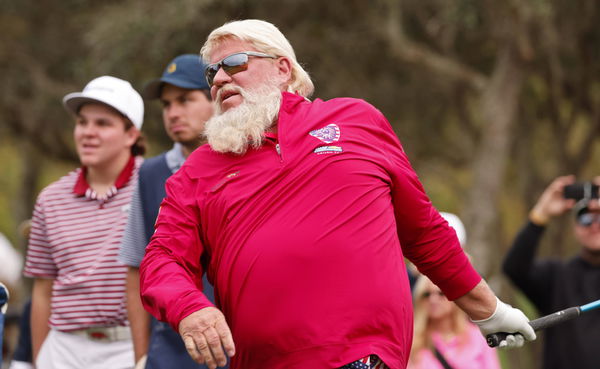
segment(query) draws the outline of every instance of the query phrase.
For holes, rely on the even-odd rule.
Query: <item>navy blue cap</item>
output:
[[[142,96],[146,99],[155,99],[160,97],[162,85],[166,83],[182,88],[189,89],[209,90],[210,88],[207,83],[204,73],[206,66],[199,56],[194,54],[184,54],[177,57],[171,61],[165,69],[161,78],[153,80],[146,84],[142,92]]]

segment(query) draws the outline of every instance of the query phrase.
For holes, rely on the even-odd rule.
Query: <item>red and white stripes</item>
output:
[[[34,210],[25,270],[25,275],[36,278],[50,278],[55,280],[52,293],[50,325],[58,330],[66,331],[96,326],[127,325],[127,317],[125,303],[125,285],[126,267],[117,260],[120,245],[128,214],[129,204],[137,178],[137,171],[142,160],[138,159],[132,174],[123,186],[106,198],[100,199],[75,194],[73,189],[81,173],[80,169],[72,172],[45,188],[39,196]]]

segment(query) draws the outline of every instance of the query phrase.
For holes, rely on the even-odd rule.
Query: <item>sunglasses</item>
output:
[[[247,51],[245,52],[240,52],[232,54],[215,63],[208,65],[205,69],[205,76],[209,86],[213,86],[213,80],[221,67],[230,76],[243,71],[247,70],[249,58],[251,56],[263,58],[269,58],[276,59],[276,56],[258,52]]]
[[[600,213],[584,213],[577,217],[577,223],[582,226],[585,227],[590,227],[593,223],[597,223],[600,224]]]
[[[438,295],[436,296],[440,297],[444,296],[444,293],[440,290],[432,292],[431,291],[427,291],[425,292],[420,296],[424,299],[427,299],[433,295]]]

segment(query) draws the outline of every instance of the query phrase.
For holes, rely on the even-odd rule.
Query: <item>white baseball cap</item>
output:
[[[78,92],[67,94],[63,99],[64,106],[70,111],[76,114],[84,103],[93,102],[100,102],[112,107],[121,113],[129,119],[137,129],[141,129],[143,121],[144,110],[144,106],[142,98],[138,92],[133,88],[129,82],[112,76],[101,76],[90,81],[85,87],[82,92]]]
[[[440,212],[440,214],[448,223],[450,227],[454,228],[457,235],[458,240],[462,247],[464,247],[466,243],[467,237],[465,228],[462,222],[458,216],[454,214],[446,212]]]

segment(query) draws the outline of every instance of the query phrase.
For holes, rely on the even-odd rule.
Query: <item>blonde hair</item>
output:
[[[413,292],[414,316],[414,334],[410,357],[410,360],[416,362],[420,359],[419,354],[422,349],[429,349],[433,351],[433,344],[431,338],[433,331],[429,324],[430,322],[425,304],[424,294],[432,283],[425,275],[420,275],[415,284]],[[450,316],[452,333],[458,337],[459,346],[466,343],[467,335],[465,335],[467,324],[467,316],[456,304],[452,303],[452,308]]]
[[[203,59],[208,60],[211,53],[221,42],[231,39],[237,39],[241,41],[249,43],[259,51],[279,57],[286,57],[292,62],[292,74],[288,88],[288,92],[297,93],[302,96],[309,97],[314,91],[314,85],[309,75],[297,61],[294,51],[290,43],[277,27],[270,23],[262,20],[250,19],[237,21],[229,22],[214,30],[210,33],[200,52]]]

